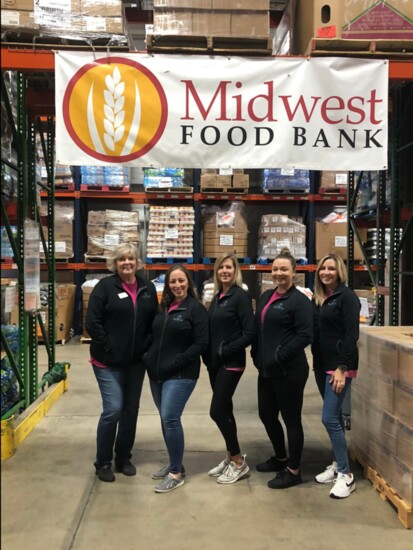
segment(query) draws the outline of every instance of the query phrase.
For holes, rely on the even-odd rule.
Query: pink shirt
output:
[[[280,299],[284,294],[280,294],[277,290],[275,290],[270,298],[270,299],[268,302],[264,307],[261,313],[261,321],[263,324],[265,315],[270,305],[274,302]]]
[[[168,313],[170,313],[170,312],[175,310],[179,308],[183,302],[184,301],[180,301],[180,302],[175,303],[171,305],[168,309]]]

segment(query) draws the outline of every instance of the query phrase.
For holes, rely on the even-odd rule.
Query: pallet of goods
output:
[[[358,377],[353,381],[351,397],[352,419],[351,442],[352,456],[363,466],[366,476],[384,499],[388,500],[396,507],[400,521],[408,528],[413,528],[413,343],[413,327],[377,327],[362,327],[359,342],[359,351],[360,355]]]
[[[127,40],[125,35],[122,0],[72,0],[68,1],[46,0],[2,0],[1,7],[1,29],[3,42],[34,42],[38,45],[69,45],[74,46],[92,44],[97,45],[127,46]]]
[[[149,206],[149,226],[146,247],[146,251],[147,263],[172,263],[185,260],[185,263],[192,263],[194,252],[193,238],[195,219],[195,212],[192,206],[167,207],[159,206]]]
[[[296,0],[291,3],[289,18],[291,45],[289,53],[300,55],[343,55],[347,53],[352,56],[364,55],[387,57],[413,57],[413,3],[396,0],[353,0],[349,2],[339,2],[332,0]]]
[[[286,215],[276,214],[270,214],[261,216],[261,223],[259,228],[258,249],[258,263],[269,263],[286,247],[297,261],[307,262],[306,245],[306,226],[298,221],[290,218]]]
[[[154,0],[154,33],[147,36],[147,49],[152,52],[175,53],[203,53],[269,55],[272,50],[272,40],[269,35],[269,0],[258,0],[252,4],[247,0]]]
[[[277,168],[270,169],[264,169],[261,185],[263,194],[308,194],[310,187],[310,174],[309,170],[301,170]]]
[[[233,203],[229,208],[209,207],[205,209],[203,224],[203,256],[206,258],[216,258],[224,254],[234,254],[239,258],[248,258],[248,227],[247,222],[243,214],[243,206]]]

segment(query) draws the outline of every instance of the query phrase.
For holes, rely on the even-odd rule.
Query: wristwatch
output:
[[[337,368],[338,369],[343,373],[344,373],[348,370],[347,369],[346,365],[338,365]]]

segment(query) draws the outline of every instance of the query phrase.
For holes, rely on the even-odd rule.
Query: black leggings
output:
[[[210,415],[223,435],[228,453],[232,456],[240,454],[240,449],[237,434],[237,428],[235,418],[233,414],[233,403],[232,399],[239,381],[244,371],[233,371],[220,368],[219,370],[209,373],[210,382],[213,393],[210,409]]]
[[[309,371],[308,367],[283,377],[277,378],[270,378],[258,377],[258,401],[259,415],[274,449],[275,456],[279,459],[283,459],[287,457],[284,432],[282,425],[278,418],[280,411],[286,427],[287,433],[289,453],[288,466],[293,469],[299,469],[304,442],[304,435],[302,426],[301,415],[305,385],[308,378]]]

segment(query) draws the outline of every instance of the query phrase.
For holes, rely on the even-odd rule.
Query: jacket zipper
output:
[[[156,367],[157,380],[160,381],[159,372],[160,361],[162,346],[165,331],[169,313],[166,310],[165,315],[165,317],[162,329],[161,336],[158,353],[157,368]]]
[[[131,355],[131,359],[133,363],[134,356],[135,344],[136,322],[137,324],[137,313],[138,301],[139,295],[148,287],[143,287],[139,289],[138,290],[135,306],[134,304],[134,316],[133,331],[132,340]]]

